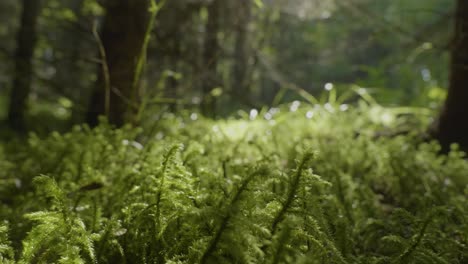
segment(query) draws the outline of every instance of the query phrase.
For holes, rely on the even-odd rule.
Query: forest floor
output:
[[[243,117],[220,120],[205,119],[193,114],[185,116],[164,115],[156,125],[137,129],[126,127],[117,130],[104,123],[93,129],[80,126],[67,133],[53,133],[43,138],[32,134],[25,139],[15,139],[0,143],[0,263],[420,263],[468,263],[468,164],[463,153],[454,148],[448,155],[441,155],[439,145],[421,138],[431,117],[424,111],[401,108],[387,108],[364,102],[355,106],[327,104],[319,106],[306,105],[296,102],[282,107],[246,112]]]

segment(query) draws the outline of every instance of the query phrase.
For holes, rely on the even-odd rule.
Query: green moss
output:
[[[43,139],[31,134],[25,143],[3,142],[0,154],[0,218],[7,223],[0,228],[0,258],[5,261],[24,263],[340,263],[463,263],[467,262],[468,206],[466,202],[468,165],[463,154],[455,149],[447,156],[438,155],[439,147],[433,142],[427,142],[420,137],[431,116],[419,109],[386,109],[372,103],[360,102],[357,106],[347,108],[332,104],[320,106],[298,105],[262,110],[255,116],[247,114],[245,118],[217,121],[170,115],[164,116],[155,127],[140,129],[113,129],[104,122],[98,128],[76,127],[67,134],[54,133]]]

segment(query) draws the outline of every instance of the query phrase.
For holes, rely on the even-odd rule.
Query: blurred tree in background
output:
[[[105,113],[105,84],[103,72],[103,54],[109,71],[109,117],[114,124],[124,124],[124,112],[131,110],[134,120],[153,120],[161,113],[184,111],[202,112],[206,116],[221,117],[235,113],[239,109],[249,109],[303,99],[298,90],[319,97],[326,83],[331,83],[340,91],[345,91],[355,84],[366,88],[379,102],[389,105],[430,106],[437,110],[445,95],[445,89],[448,85],[449,55],[455,4],[454,0],[394,1],[349,0],[345,1],[265,0],[220,1],[216,0],[186,0],[154,1],[160,8],[151,31],[140,80],[134,88],[134,76],[150,14],[147,0],[140,4],[122,1],[70,0],[43,0],[42,12],[38,13],[37,44],[31,59],[31,87],[24,107],[17,103],[14,77],[15,51],[21,47],[14,43],[15,36],[21,33],[22,23],[21,18],[22,2],[6,0],[0,4],[0,40],[1,57],[4,62],[0,68],[0,98],[3,108],[0,115],[6,119],[9,97],[11,113],[25,111],[26,124],[31,128],[47,130],[67,127],[71,124],[85,122],[96,123],[97,116]],[[38,122],[46,118],[51,122]]]
[[[106,13],[102,27],[101,37],[96,33],[96,38],[99,46],[100,60],[100,66],[97,84],[94,91],[93,91],[87,114],[87,122],[94,126],[98,124],[98,117],[101,115],[106,115],[111,123],[120,126],[131,120],[132,112],[137,112],[139,97],[138,89],[139,81],[139,67],[143,62],[141,57],[144,52],[145,38],[148,28],[150,20],[150,0],[119,0],[117,1],[106,1],[105,6]]]
[[[32,59],[37,39],[36,26],[41,4],[39,0],[23,0],[22,3],[23,8],[21,14],[20,27],[17,34],[17,42],[14,56],[15,62],[15,69],[13,75],[13,80],[12,89],[10,97],[10,106],[8,112],[8,121],[11,127],[20,130],[24,130],[24,117],[26,109],[26,103],[31,87],[33,70]]]
[[[450,81],[447,98],[439,119],[435,124],[434,133],[435,137],[439,140],[443,148],[448,151],[451,143],[458,143],[463,150],[468,150],[468,124],[465,122],[468,115],[468,109],[466,105],[468,98],[468,8],[468,2],[463,0],[457,0],[455,27],[455,36],[452,43]]]

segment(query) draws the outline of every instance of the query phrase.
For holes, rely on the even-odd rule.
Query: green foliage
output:
[[[349,106],[332,90],[314,105],[296,102],[276,108],[251,111],[243,118],[214,121],[201,118],[164,115],[156,127],[133,129],[129,127],[114,129],[104,122],[97,128],[77,127],[67,134],[54,133],[43,139],[31,134],[23,145],[16,142],[4,143],[0,165],[0,218],[7,222],[0,227],[0,256],[3,262],[34,263],[391,263],[464,263],[468,260],[467,222],[468,166],[463,153],[454,148],[449,155],[439,155],[439,146],[420,137],[430,115],[420,109],[386,108],[380,106],[363,90],[359,90],[362,98],[355,106]]]
[[[2,224],[1,226],[0,224],[0,259],[1,263],[6,263],[4,264],[13,263],[14,256],[14,251],[9,242],[7,234],[8,228],[7,226]]]
[[[318,95],[324,83],[331,81],[339,83],[356,83],[362,86],[376,88],[379,101],[388,104],[409,104],[427,107],[430,103],[439,101],[428,98],[429,91],[435,87],[446,87],[448,82],[449,50],[445,48],[450,39],[451,30],[447,30],[452,24],[452,14],[455,2],[448,0],[412,1],[374,0],[350,0],[342,1],[276,1],[283,12],[274,21],[274,29],[267,38],[269,45],[263,46],[261,52],[270,58],[276,70],[273,74],[281,74],[285,80]],[[262,83],[260,88],[269,91],[275,91],[275,84]],[[335,9],[318,3],[334,2]],[[320,15],[314,17],[309,15],[315,11]],[[309,7],[305,12],[303,6],[309,3]],[[273,26],[262,26],[267,29]],[[301,19],[303,13],[308,14]],[[269,89],[265,89],[265,85],[269,85]],[[294,13],[289,10],[297,9]],[[267,71],[264,75],[271,75]],[[279,85],[285,86],[284,82]]]
[[[84,252],[90,260],[95,261],[92,238],[86,229],[84,222],[71,210],[64,193],[53,179],[45,176],[34,177],[34,182],[43,194],[41,195],[50,200],[50,210],[31,213],[25,215],[26,219],[37,222],[23,242],[23,249],[21,258],[19,263],[52,263],[58,261],[58,263],[89,263],[82,255]]]

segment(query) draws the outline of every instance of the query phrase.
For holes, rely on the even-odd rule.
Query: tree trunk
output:
[[[235,48],[235,59],[233,73],[233,78],[231,86],[232,94],[235,100],[241,103],[248,104],[249,99],[247,95],[249,94],[248,83],[249,59],[250,54],[249,45],[249,26],[251,18],[251,6],[252,0],[237,0],[238,14],[235,26],[236,35]]]
[[[208,19],[206,25],[203,55],[203,62],[205,70],[203,74],[202,87],[202,113],[207,116],[213,116],[215,109],[215,98],[211,95],[211,91],[219,85],[219,80],[217,72],[219,49],[218,35],[220,23],[220,14],[221,0],[213,0],[208,7]]]
[[[85,72],[82,61],[81,63],[84,52],[89,52],[86,49],[86,42],[85,37],[78,27],[84,22],[86,18],[82,13],[82,8],[85,3],[81,0],[72,0],[64,4],[74,13],[77,18],[75,22],[77,26],[74,25],[63,28],[59,35],[60,39],[56,48],[62,55],[58,60],[56,65],[57,71],[54,77],[54,81],[58,84],[60,84],[61,91],[60,92],[73,102],[70,124],[79,124],[83,122],[86,109],[84,106],[86,105],[88,93],[86,87],[89,87],[86,74],[92,74],[89,72]]]
[[[10,102],[8,114],[8,122],[11,127],[16,130],[25,130],[25,113],[27,110],[27,100],[30,92],[33,75],[33,68],[32,61],[37,37],[36,24],[40,11],[40,0],[22,0],[22,6],[21,21],[19,30],[17,36],[17,47],[15,53],[15,70],[13,80],[13,85],[10,97]]]
[[[98,121],[98,116],[108,114],[108,118],[110,123],[117,126],[122,126],[137,109],[139,100],[137,87],[134,87],[134,80],[137,68],[138,60],[143,48],[145,36],[149,22],[150,17],[149,6],[149,0],[110,0],[106,2],[106,15],[102,27],[101,39],[105,54],[105,65],[108,69],[107,73],[105,67],[100,67],[96,90],[93,93],[88,109],[87,118],[88,123],[93,126],[97,125]],[[106,99],[107,95],[109,100],[108,108],[106,111]],[[107,77],[109,83],[105,82]]]
[[[468,117],[468,109],[467,105],[468,99],[468,13],[468,1],[464,0],[458,0],[457,5],[455,23],[455,35],[451,58],[451,66],[450,81],[447,98],[445,104],[438,121],[435,125],[435,129],[433,132],[434,137],[439,140],[443,151],[448,152],[451,143],[458,143],[463,151],[468,151]]]

